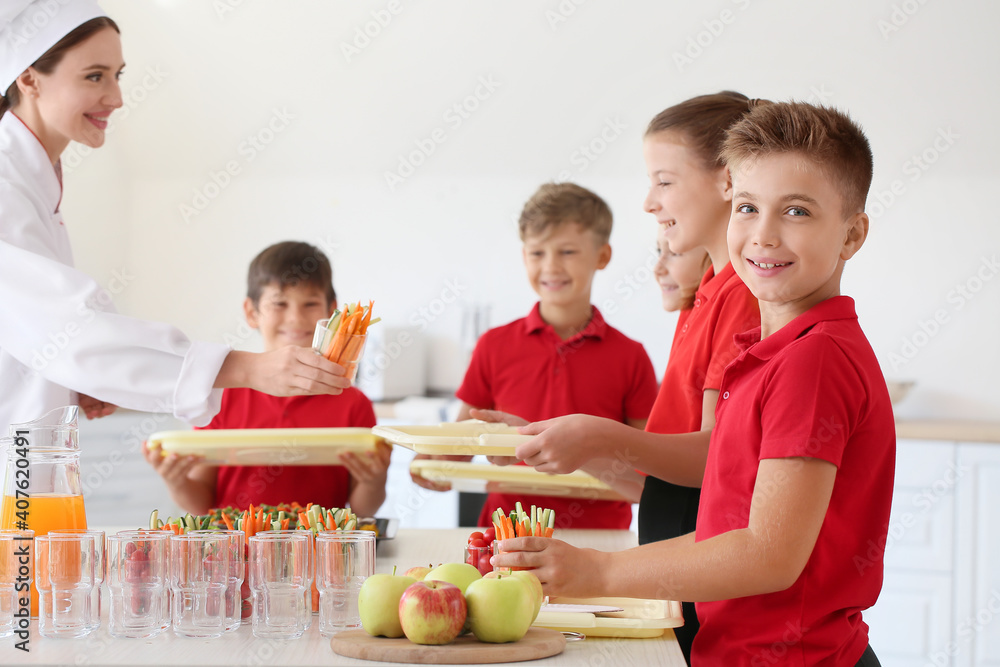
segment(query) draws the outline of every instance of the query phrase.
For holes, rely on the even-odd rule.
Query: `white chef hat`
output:
[[[92,19],[106,15],[95,0],[1,0],[0,5],[0,95],[4,94],[17,77],[69,33],[82,24]]]

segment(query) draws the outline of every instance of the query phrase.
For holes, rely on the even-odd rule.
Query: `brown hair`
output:
[[[787,153],[799,153],[814,163],[833,179],[841,193],[845,215],[863,211],[873,173],[873,158],[869,143],[862,129],[844,113],[832,108],[794,102],[766,104],[759,106],[729,130],[721,156],[732,171],[767,155]]]
[[[120,34],[120,30],[115,22],[107,17],[99,17],[90,20],[78,26],[66,35],[40,57],[30,66],[43,74],[51,74],[61,61],[66,52],[83,42],[95,34],[106,28],[111,28]],[[0,116],[3,116],[5,112],[18,106],[20,102],[20,93],[15,80],[7,90],[5,96],[0,99]]]
[[[264,288],[274,283],[282,288],[301,284],[311,285],[324,290],[328,305],[336,305],[336,295],[332,282],[332,269],[329,261],[325,254],[313,245],[303,242],[286,241],[271,245],[259,253],[252,261],[249,267],[247,279],[247,297],[257,306]]]
[[[725,136],[725,131],[748,112],[758,100],[751,100],[741,93],[730,91],[723,91],[718,93],[698,96],[670,107],[661,112],[650,121],[644,136],[646,137],[667,131],[677,132],[681,134],[695,153],[701,158],[703,166],[707,169],[724,167],[719,155]]]
[[[519,220],[519,231],[522,242],[527,236],[543,234],[565,223],[577,223],[582,229],[592,231],[602,245],[608,242],[612,229],[613,220],[611,210],[603,199],[591,191],[573,183],[546,183],[540,187],[524,205]]]

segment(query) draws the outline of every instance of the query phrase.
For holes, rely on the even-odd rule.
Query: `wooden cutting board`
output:
[[[335,653],[347,657],[367,660],[416,664],[479,664],[526,661],[557,655],[564,650],[566,640],[560,632],[532,627],[520,641],[503,644],[491,644],[478,641],[471,634],[460,636],[451,644],[440,646],[430,646],[414,644],[404,637],[394,639],[370,636],[362,629],[351,630],[339,633],[331,639],[331,645]]]

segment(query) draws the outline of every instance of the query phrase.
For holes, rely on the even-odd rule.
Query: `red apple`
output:
[[[415,582],[404,591],[399,603],[399,619],[405,636],[414,643],[429,645],[439,645],[451,643],[462,631],[465,623],[467,611],[466,601],[459,587],[445,582],[433,580]]]
[[[432,570],[434,566],[432,564],[427,566],[417,566],[409,568],[404,574],[404,576],[408,576],[413,578],[417,581],[422,581],[428,572]]]

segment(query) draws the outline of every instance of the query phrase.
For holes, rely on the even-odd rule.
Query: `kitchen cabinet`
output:
[[[897,447],[897,469],[885,559],[885,579],[878,603],[863,614],[870,627],[871,643],[884,667],[931,665],[935,667],[1000,667],[1000,444],[899,439]]]

